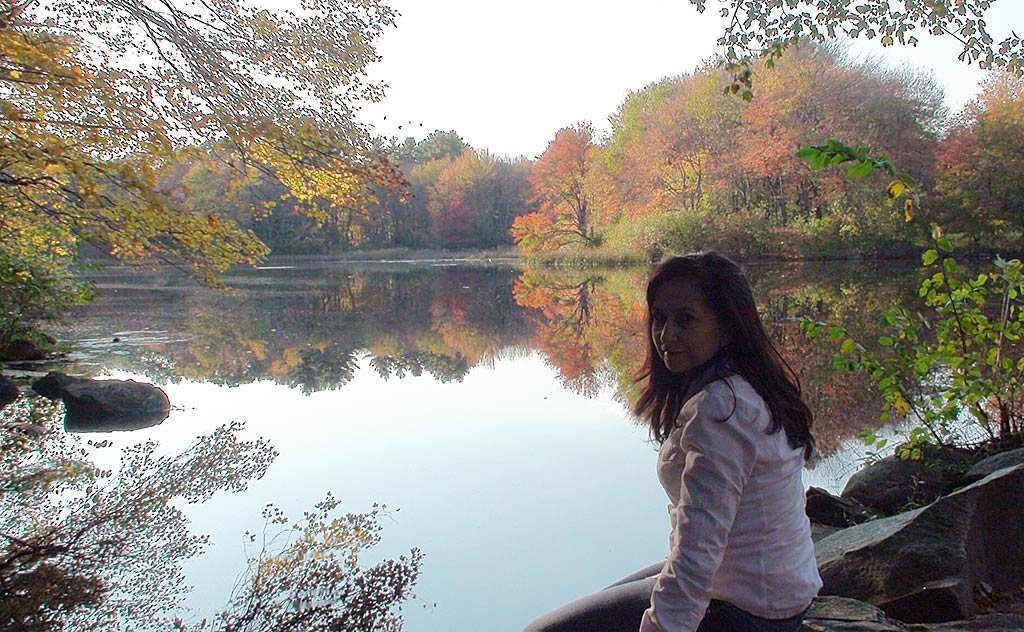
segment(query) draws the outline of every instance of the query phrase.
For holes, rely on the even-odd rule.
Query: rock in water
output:
[[[38,361],[47,358],[47,353],[34,343],[27,340],[20,339],[13,341],[6,346],[0,347],[0,360],[7,361]]]
[[[72,431],[93,431],[134,429],[154,425],[167,417],[170,407],[168,398],[163,390],[153,385],[129,380],[75,380],[63,388],[62,396],[66,409],[66,427]]]
[[[16,384],[8,378],[0,375],[0,409],[4,408],[15,401],[20,397],[20,392]]]
[[[973,484],[920,509],[850,527],[816,542],[818,567],[824,583],[821,595],[841,595],[873,604],[897,620],[914,623],[932,623],[963,619],[978,613],[979,608],[974,599],[975,592],[983,582],[998,591],[1015,591],[1024,580],[1024,523],[1019,514],[1024,504],[1024,465],[1000,470]]]
[[[76,381],[81,381],[81,378],[74,378],[60,372],[52,371],[45,376],[35,381],[31,387],[34,392],[46,398],[54,401],[60,399],[66,386]]]

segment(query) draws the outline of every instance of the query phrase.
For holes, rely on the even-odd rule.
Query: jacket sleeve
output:
[[[698,627],[710,601],[713,578],[723,559],[729,534],[735,518],[743,490],[754,466],[756,455],[755,429],[740,416],[741,411],[733,410],[734,400],[729,389],[711,387],[688,401],[679,415],[683,429],[679,436],[679,448],[685,456],[679,503],[671,509],[673,526],[672,548],[653,590],[650,608],[643,614],[640,632],[694,632]]]

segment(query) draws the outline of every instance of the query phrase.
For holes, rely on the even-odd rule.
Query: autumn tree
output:
[[[938,195],[937,204],[949,226],[968,231],[978,237],[992,238],[999,234],[1015,234],[1024,229],[1024,79],[1006,73],[995,73],[985,81],[981,94],[960,113],[941,144],[939,152],[939,172],[936,188]]]
[[[832,208],[862,208],[871,200],[858,192],[876,187],[850,181],[830,172],[813,171],[794,155],[802,147],[832,138],[842,138],[855,145],[867,145],[898,162],[920,180],[926,180],[944,117],[943,93],[933,76],[903,68],[888,68],[874,60],[859,61],[850,58],[842,46],[803,44],[791,47],[773,69],[757,72],[752,81],[757,96],[742,108],[742,125],[723,159],[738,168],[731,176],[732,188],[744,190],[744,204],[763,208],[767,215],[786,225],[793,215],[820,218]]]
[[[30,243],[27,227],[47,224],[66,252],[73,252],[80,239],[100,245],[113,256],[132,262],[157,260],[177,264],[207,283],[232,264],[255,262],[268,251],[252,232],[203,208],[190,207],[160,185],[157,175],[167,161],[208,141],[230,149],[237,181],[254,170],[271,176],[284,185],[299,211],[324,224],[333,208],[356,208],[365,203],[367,184],[396,182],[390,163],[371,148],[368,131],[351,118],[360,101],[379,99],[382,86],[365,81],[365,66],[378,58],[372,41],[395,20],[393,11],[375,1],[307,2],[300,13],[270,11],[239,1],[191,4],[142,0],[119,3],[70,0],[21,0],[0,8],[0,241],[0,245]],[[20,277],[2,271],[4,283],[18,283]]]
[[[740,104],[721,95],[721,75],[711,64],[706,64],[693,73],[661,80],[627,96],[611,119],[612,131],[605,160],[611,171],[627,221],[672,208],[681,208],[694,211],[706,203],[722,171],[729,168],[728,161],[721,159],[739,135]]]
[[[811,219],[816,241],[831,240],[845,248],[877,248],[888,243],[878,237],[903,221],[897,213],[878,201],[876,181],[851,182],[834,173],[813,171],[794,155],[800,148],[835,136],[870,145],[905,163],[918,179],[927,181],[935,143],[944,118],[940,92],[931,76],[902,68],[890,69],[871,61],[851,59],[842,47],[804,44],[791,47],[773,70],[760,73],[752,79],[758,95],[750,102],[722,92],[729,75],[712,59],[692,73],[664,79],[629,95],[612,118],[612,131],[602,163],[610,175],[614,213],[608,213],[602,226],[611,250],[629,253],[641,252],[657,260],[664,251],[717,248],[741,255],[758,255],[776,229],[800,226]]]
[[[572,243],[594,245],[600,242],[594,221],[598,210],[594,207],[595,195],[592,171],[599,158],[600,150],[594,139],[594,130],[590,123],[583,122],[559,130],[544,152],[533,165],[530,176],[534,194],[540,210],[517,219],[512,228],[513,238],[528,252],[536,252],[560,247]]]
[[[495,158],[489,152],[467,149],[445,166],[428,190],[428,207],[432,229],[437,245],[448,248],[491,247],[509,243],[509,230],[515,218],[526,210],[529,203],[529,193],[523,161],[512,162]]]
[[[455,159],[463,153],[469,146],[455,130],[447,131],[435,130],[429,134],[415,145],[412,162],[420,164],[443,158]]]

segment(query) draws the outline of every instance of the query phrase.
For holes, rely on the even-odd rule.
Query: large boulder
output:
[[[913,624],[905,626],[907,631],[918,632],[1017,632],[1024,630],[1024,615],[1001,613],[991,613],[993,614],[982,615],[968,620],[939,624]]]
[[[47,358],[47,352],[42,349],[37,345],[29,340],[19,339],[11,342],[6,345],[0,346],[0,361],[9,361],[13,362],[24,361],[38,361]]]
[[[66,409],[65,425],[68,430],[81,432],[92,431],[137,429],[157,424],[168,416],[170,408],[169,399],[163,390],[151,384],[127,380],[85,380],[73,382],[65,387],[62,396]]]
[[[654,578],[648,575],[653,567],[648,567],[621,580],[598,592],[565,605],[540,617],[526,626],[524,632],[635,632],[643,612],[649,604]],[[835,596],[820,596],[815,598],[805,616],[801,632],[956,632],[960,631],[987,632],[1007,632],[1024,630],[1024,616],[1012,614],[988,614],[966,620],[936,624],[905,624],[886,615],[884,611],[867,603],[850,598]]]
[[[15,401],[20,397],[20,392],[16,384],[10,379],[0,375],[0,409],[4,408]]]
[[[603,590],[570,603],[544,615],[527,625],[524,632],[635,632],[644,611],[648,606],[655,579],[651,577],[624,583],[616,583]],[[840,597],[817,597],[806,614],[802,628],[803,632],[902,632],[905,628],[897,621],[891,620],[878,608],[856,600]]]
[[[974,595],[980,591],[1015,592],[1024,580],[1024,521],[1020,520],[1020,507],[1024,506],[1024,465],[999,471],[973,484],[920,509],[850,527],[816,542],[818,567],[824,583],[821,595],[840,595],[871,603],[899,621],[917,623],[935,623],[967,618],[980,612]]]
[[[70,432],[98,432],[139,429],[158,424],[168,416],[170,408],[168,397],[163,390],[151,384],[127,380],[100,380],[73,378],[58,372],[52,372],[32,385],[34,391],[51,399],[62,399],[66,408],[65,427]]]
[[[904,460],[894,455],[882,459],[855,473],[849,480],[841,493],[841,497],[852,500],[882,515],[893,515],[913,504],[920,505],[931,502],[963,484],[963,475],[971,465],[971,452],[959,448],[924,446],[925,456],[920,460]]]
[[[802,632],[900,632],[904,629],[899,622],[891,620],[879,609],[866,603],[844,597],[827,596],[815,598],[805,617]]]
[[[836,527],[845,527],[860,523],[876,517],[858,502],[852,499],[836,496],[823,489],[811,486],[806,493],[806,505],[805,510],[812,523]]]
[[[80,378],[75,378],[60,372],[52,371],[45,376],[32,383],[31,387],[33,391],[42,396],[53,401],[61,399],[65,388],[70,384],[76,381],[84,381]]]
[[[1018,448],[990,456],[976,463],[964,476],[964,481],[969,484],[980,480],[998,470],[1024,463],[1024,448]]]

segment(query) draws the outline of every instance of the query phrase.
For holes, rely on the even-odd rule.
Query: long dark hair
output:
[[[714,252],[707,253],[673,257],[666,260],[653,270],[646,288],[647,314],[647,358],[636,379],[646,383],[633,411],[636,415],[648,421],[652,438],[659,442],[664,441],[676,426],[678,413],[693,390],[705,384],[694,384],[696,379],[716,380],[735,372],[745,378],[765,402],[772,416],[768,434],[784,430],[789,444],[794,448],[803,447],[805,458],[810,458],[814,443],[811,431],[814,416],[802,398],[799,379],[768,336],[757,310],[750,286],[739,267],[727,257]],[[706,365],[680,374],[670,372],[658,353],[651,336],[652,315],[651,308],[657,290],[665,284],[677,280],[689,280],[695,284],[730,340]]]

